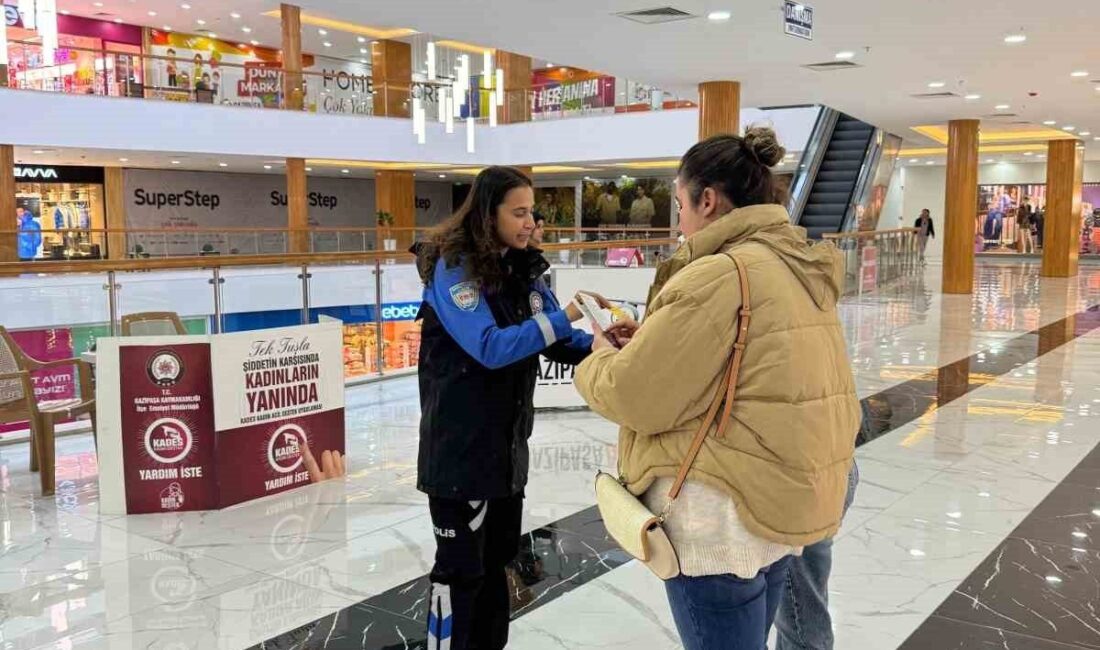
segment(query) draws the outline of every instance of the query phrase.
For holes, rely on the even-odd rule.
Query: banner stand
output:
[[[219,509],[346,474],[342,332],[339,322],[314,325],[207,336],[113,337],[98,339],[97,396],[99,407],[98,452],[102,511],[108,515]]]

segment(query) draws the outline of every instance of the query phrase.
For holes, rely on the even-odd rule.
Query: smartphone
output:
[[[583,292],[579,292],[574,300],[574,303],[584,316],[587,317],[594,328],[598,328],[600,332],[606,333],[612,324],[611,316],[602,308],[596,299],[592,296]],[[614,337],[608,336],[608,340],[616,347],[619,347]]]

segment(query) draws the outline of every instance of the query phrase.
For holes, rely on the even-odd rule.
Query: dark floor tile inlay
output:
[[[996,351],[984,351],[863,399],[864,422],[856,442],[859,446],[894,430],[1034,360],[1038,356],[1100,327],[1100,306],[1096,306],[1068,318],[1009,340]],[[629,561],[629,557],[610,540],[595,507],[590,507],[523,536],[520,553],[509,569],[513,617],[519,617]],[[426,625],[424,621],[429,580],[425,575],[339,612],[266,641],[250,650],[324,650],[409,648],[417,650],[425,647]],[[1030,645],[1021,640],[1010,646],[1007,640],[994,647],[1013,649],[1058,650],[1066,645]],[[906,646],[910,648],[981,648],[985,645],[953,645],[944,636],[943,645]],[[1091,551],[1089,569],[1092,575],[1100,576],[1100,553]],[[1075,612],[1100,630],[1100,621],[1090,608]],[[1100,606],[1100,596],[1095,596],[1087,607]],[[948,628],[942,625],[931,632],[943,635]],[[986,636],[975,636],[976,642],[985,643]],[[1100,631],[1093,647],[1100,647]],[[1027,626],[1018,631],[1027,634]]]
[[[1004,631],[998,628],[992,628],[954,620],[934,615],[925,622],[917,633],[900,646],[898,650],[1081,650],[1081,646],[1069,645],[1052,641]]]

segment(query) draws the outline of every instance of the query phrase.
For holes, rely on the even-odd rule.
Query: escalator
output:
[[[808,196],[801,211],[796,217],[796,223],[806,229],[810,239],[819,239],[824,233],[838,233],[846,229],[851,207],[866,176],[865,168],[869,156],[873,151],[876,131],[875,127],[842,113],[838,113],[828,141],[808,188]]]

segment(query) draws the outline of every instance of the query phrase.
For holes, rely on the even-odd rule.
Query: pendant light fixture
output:
[[[475,153],[475,121],[473,117],[467,117],[467,153]]]
[[[36,13],[35,0],[18,0],[18,12],[20,15],[24,29],[31,30],[36,30]]]
[[[37,13],[36,20],[37,30],[42,39],[42,55],[46,65],[51,66],[55,65],[56,53],[58,46],[58,33],[56,15],[56,0],[37,0],[36,5]]]

